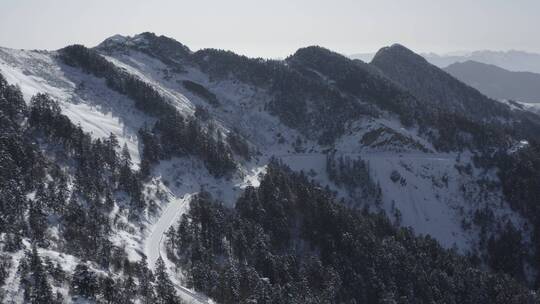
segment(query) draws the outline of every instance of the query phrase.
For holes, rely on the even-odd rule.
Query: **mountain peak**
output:
[[[166,52],[170,55],[175,54],[173,55],[186,56],[192,52],[188,47],[177,41],[172,38],[162,35],[159,36],[152,32],[143,32],[132,36],[125,36],[117,34],[106,39],[96,47],[98,50],[110,51],[129,48],[133,49],[144,50],[152,49],[160,53]]]
[[[97,46],[98,48],[109,47],[125,44],[130,38],[129,36],[125,36],[118,34],[112,36],[107,38],[103,41]]]
[[[297,60],[303,61],[320,62],[322,61],[335,60],[344,61],[342,60],[350,61],[346,57],[340,54],[333,52],[330,50],[320,46],[314,45],[315,46],[310,46],[298,49],[295,53],[286,59],[288,62],[299,61]]]
[[[114,35],[106,39],[95,48],[102,49],[112,49],[130,46],[133,46],[147,44],[146,36],[151,33],[144,33],[139,34],[132,36],[126,36],[119,34]]]
[[[422,64],[428,64],[427,60],[422,57],[406,47],[397,43],[390,46],[384,47],[379,50],[375,55],[372,61],[373,63],[378,62],[380,63],[388,61],[390,63],[398,61],[401,62],[413,63]]]

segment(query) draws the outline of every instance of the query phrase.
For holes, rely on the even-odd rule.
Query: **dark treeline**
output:
[[[232,210],[223,206],[203,192],[191,201],[190,211],[181,218],[177,227],[169,231],[168,250],[170,258],[186,272],[187,284],[223,303],[476,303],[537,303],[536,295],[506,275],[484,272],[473,267],[468,260],[452,251],[441,248],[436,241],[428,237],[415,237],[409,229],[396,229],[383,214],[370,214],[366,211],[353,211],[334,201],[332,195],[307,179],[306,175],[294,173],[275,161],[270,166],[259,188],[247,188]]]
[[[380,186],[374,182],[370,175],[369,164],[360,158],[352,159],[349,157],[341,155],[337,156],[332,153],[328,153],[326,160],[326,171],[330,180],[334,182],[339,187],[346,189],[350,196],[357,201],[364,202],[369,202],[380,203],[382,198]]]
[[[217,108],[220,104],[218,100],[216,95],[200,84],[189,80],[184,80],[183,82],[182,80],[182,85],[187,89],[193,93],[204,99],[206,101],[211,105]]]
[[[157,152],[152,155],[143,154],[143,164],[148,167],[156,160],[173,156],[193,155],[198,156],[204,161],[209,171],[216,176],[222,176],[233,171],[236,167],[231,151],[219,130],[207,130],[197,119],[191,118],[187,119],[180,115],[175,107],[150,85],[136,77],[118,68],[93,50],[80,45],[73,45],[60,50],[60,57],[66,64],[79,67],[87,72],[106,79],[107,85],[112,89],[133,99],[137,108],[142,111],[159,119],[153,129],[141,130],[144,134],[143,138],[154,137],[148,143],[156,143],[156,147],[144,148],[149,152]],[[163,148],[158,154],[159,147]],[[144,171],[148,171],[146,166]]]

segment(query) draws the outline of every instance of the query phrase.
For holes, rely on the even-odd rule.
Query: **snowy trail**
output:
[[[163,211],[158,221],[154,224],[149,236],[147,238],[145,242],[145,250],[148,260],[149,267],[153,269],[157,260],[161,255],[162,242],[168,229],[173,225],[175,221],[181,214],[192,195],[187,193],[184,197],[177,199],[171,201]]]
[[[170,202],[162,213],[160,218],[154,225],[150,233],[145,242],[145,252],[147,256],[150,269],[154,269],[156,262],[160,256],[164,262],[171,281],[175,284],[177,288],[181,293],[180,297],[189,303],[214,303],[205,296],[200,294],[181,285],[175,273],[175,266],[167,257],[165,252],[164,243],[165,233],[185,211],[193,194],[185,194],[183,197],[175,199]]]

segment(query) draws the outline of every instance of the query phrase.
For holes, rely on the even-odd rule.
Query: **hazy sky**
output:
[[[380,47],[398,42],[418,52],[434,51],[439,52],[486,49],[499,50],[515,49],[540,52],[540,0],[385,0],[373,1],[351,0],[224,0],[217,1],[197,0],[145,0],[0,0],[0,46],[15,48],[46,49],[55,49],[78,42],[92,47],[113,34],[132,35],[146,30],[172,37],[194,50],[207,47],[227,49],[251,56],[274,57],[284,57],[302,46],[317,44],[345,54],[377,51]]]

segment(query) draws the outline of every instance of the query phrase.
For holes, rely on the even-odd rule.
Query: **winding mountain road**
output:
[[[205,296],[200,294],[181,285],[181,284],[177,277],[175,270],[175,266],[167,257],[164,245],[165,234],[168,230],[187,209],[190,199],[195,194],[185,194],[183,197],[172,200],[163,211],[158,221],[153,226],[145,242],[145,251],[150,269],[154,269],[157,261],[160,256],[163,259],[166,269],[171,280],[176,287],[180,294],[181,298],[189,303],[205,304],[214,303]]]

